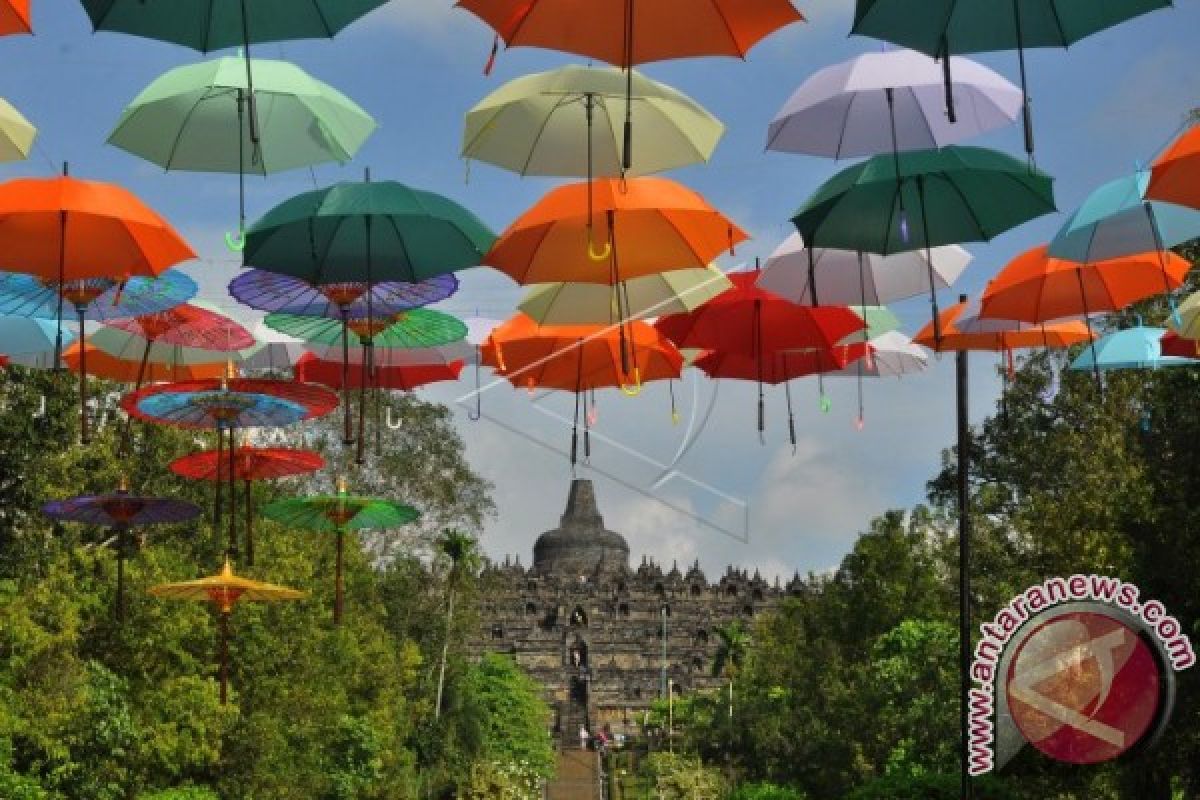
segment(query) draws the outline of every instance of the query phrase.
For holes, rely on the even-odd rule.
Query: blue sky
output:
[[[723,385],[702,436],[676,465],[681,475],[651,489],[659,464],[672,462],[687,425],[671,426],[665,390],[655,386],[635,400],[613,393],[600,398],[599,430],[617,443],[597,446],[593,471],[609,525],[627,535],[635,554],[648,553],[663,561],[699,559],[711,571],[727,563],[762,565],[767,574],[832,567],[874,513],[918,502],[953,434],[953,366],[948,358],[918,378],[869,384],[867,427],[855,431],[853,381],[829,382],[833,410],[820,413],[814,382],[798,382],[793,389],[801,441],[795,456],[786,444],[781,391],[770,392],[767,445],[760,444],[754,429],[753,387]],[[516,176],[478,164],[469,180],[457,155],[462,114],[480,98],[514,76],[580,61],[560,53],[522,49],[502,52],[492,77],[482,75],[492,36],[482,23],[444,0],[395,0],[332,40],[258,47],[255,56],[289,59],[352,97],[376,117],[382,126],[351,165],[316,168],[318,185],[371,174],[446,193],[500,230],[555,182]],[[212,300],[236,267],[220,236],[236,219],[236,178],[164,172],[104,143],[123,106],[162,71],[203,57],[185,48],[114,34],[92,34],[86,15],[74,0],[34,0],[36,36],[0,39],[5,64],[0,91],[41,129],[37,152],[27,163],[2,167],[8,176],[51,173],[66,158],[77,176],[122,182],[163,213],[192,241],[205,260],[192,267]],[[1144,164],[1179,128],[1185,111],[1200,104],[1200,74],[1194,58],[1200,8],[1194,0],[1180,0],[1176,8],[1148,15],[1063,50],[1034,51],[1028,56],[1040,166],[1055,176],[1060,209],[1069,209],[1094,186]],[[669,175],[697,189],[754,235],[736,260],[766,256],[789,231],[788,216],[812,190],[845,163],[763,152],[766,125],[794,88],[818,68],[881,46],[876,41],[849,36],[851,0],[816,0],[799,6],[811,21],[787,28],[753,50],[748,61],[705,59],[649,65],[644,72],[692,95],[726,123],[728,131],[711,164]],[[571,413],[560,397],[535,405],[523,393],[497,386],[484,394],[486,408],[523,434],[460,416],[460,428],[477,469],[496,484],[500,518],[484,535],[491,554],[520,553],[527,560],[534,535],[556,523],[570,474],[565,458],[527,440],[527,436],[563,448],[570,433],[545,412]],[[984,245],[969,245],[976,258],[959,287],[974,294],[1010,257],[1050,237],[1063,217],[1054,214]],[[509,313],[520,292],[504,277],[477,269],[448,308],[497,316]],[[247,209],[252,218],[290,195],[313,187],[313,176],[304,171],[251,180]],[[978,421],[997,397],[993,359],[975,357],[972,411]],[[1016,125],[973,143],[1020,153],[1020,133]],[[703,408],[713,388],[692,376],[678,391],[689,407],[694,396]],[[919,299],[895,307],[910,330],[927,315],[927,302]],[[1015,80],[1015,54],[996,54],[979,59]],[[454,401],[466,385],[430,391],[432,398]]]

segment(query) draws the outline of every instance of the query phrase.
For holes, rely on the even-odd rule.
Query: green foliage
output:
[[[873,781],[847,794],[845,800],[957,800],[962,796],[959,775],[929,774],[920,776],[888,776]],[[979,800],[1016,800],[1026,796],[993,780],[977,779],[972,782],[974,796]]]
[[[468,740],[480,742],[479,755],[482,760],[496,763],[522,765],[543,778],[553,774],[555,758],[547,724],[550,717],[550,709],[542,698],[540,687],[516,665],[512,658],[496,654],[488,654],[468,669],[459,700],[463,717],[469,727]]]
[[[738,786],[729,796],[727,800],[807,800],[806,795],[795,789],[768,783],[761,783],[757,782]]]
[[[656,752],[644,759],[640,766],[641,777],[653,788],[653,797],[663,800],[720,800],[726,791],[722,775],[716,770],[703,764],[699,759],[691,756],[661,752]]]
[[[472,765],[468,778],[461,794],[464,800],[540,800],[542,793],[543,778],[527,764],[500,763],[487,761],[480,761]]]

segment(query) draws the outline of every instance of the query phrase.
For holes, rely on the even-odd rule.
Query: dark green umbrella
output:
[[[1051,177],[1004,153],[977,147],[948,147],[942,149],[880,155],[841,171],[818,189],[792,219],[809,248],[831,248],[887,255],[924,248],[932,271],[931,248],[974,241],[986,241],[1029,220],[1056,210]],[[930,293],[935,325],[938,316],[934,277],[930,274]]]
[[[1027,48],[1067,47],[1086,37],[1151,11],[1171,6],[1170,0],[952,0],[857,0],[853,32],[918,50],[942,61],[945,77],[947,111],[951,122],[955,121],[948,56],[997,51],[1017,50],[1024,101],[1025,148],[1027,153],[1033,153],[1033,137],[1026,76],[1024,52]]]
[[[346,182],[293,197],[268,212],[248,229],[244,265],[303,279],[314,285],[400,281],[414,283],[480,264],[496,237],[472,212],[442,195],[390,181],[368,182]]]
[[[339,479],[336,493],[332,495],[292,498],[275,502],[265,507],[262,512],[266,517],[287,527],[336,535],[336,561],[334,618],[335,624],[340,624],[344,601],[344,539],[347,531],[376,530],[393,529],[414,521],[419,517],[419,512],[409,506],[377,498],[348,495],[345,479]]]

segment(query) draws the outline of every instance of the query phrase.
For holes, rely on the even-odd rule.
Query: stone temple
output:
[[[639,568],[630,569],[630,548],[623,536],[605,528],[591,480],[574,480],[558,527],[542,534],[535,543],[532,567],[524,568],[518,558],[484,568],[480,630],[472,651],[510,653],[543,687],[555,714],[552,727],[566,745],[577,744],[581,724],[594,732],[609,724],[614,732],[636,733],[647,708],[670,687],[677,694],[723,685],[711,672],[719,640],[714,629],[740,618],[748,627],[754,615],[775,605],[792,587],[771,586],[759,575],[728,568],[719,580],[711,583],[695,563],[685,574],[674,564],[668,572],[643,555]]]

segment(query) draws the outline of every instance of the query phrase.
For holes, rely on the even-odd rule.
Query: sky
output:
[[[649,386],[635,399],[612,390],[598,396],[592,458],[575,473],[594,480],[607,526],[627,536],[636,563],[644,553],[665,564],[698,561],[711,577],[729,564],[760,570],[766,577],[834,568],[874,515],[920,502],[954,434],[954,359],[944,357],[919,376],[866,382],[864,428],[858,431],[855,380],[827,380],[830,410],[822,412],[815,380],[795,381],[792,390],[798,436],[796,451],[788,444],[783,389],[768,389],[766,439],[757,437],[754,385],[709,381],[690,373],[675,389],[681,421],[673,425],[665,386]],[[363,105],[381,125],[352,162],[248,180],[248,213],[252,219],[296,193],[342,180],[358,180],[369,166],[374,180],[389,179],[447,194],[500,231],[558,181],[521,177],[478,163],[468,173],[458,155],[463,113],[509,79],[582,60],[557,52],[520,48],[502,52],[490,78],[481,73],[492,43],[491,29],[447,0],[393,0],[330,40],[255,47],[254,56],[291,60]],[[73,175],[126,185],[176,225],[202,257],[186,269],[200,281],[204,299],[230,307],[223,288],[239,266],[221,239],[236,223],[236,177],[168,172],[104,143],[125,105],[161,72],[205,57],[174,45],[92,30],[76,0],[34,0],[35,36],[0,38],[0,92],[41,130],[35,153],[27,163],[1,166],[5,177],[53,174],[68,160]],[[1194,64],[1200,2],[1179,0],[1174,8],[1146,15],[1063,50],[1032,51],[1027,55],[1040,167],[1054,176],[1059,209],[1068,211],[1094,187],[1146,164],[1180,128],[1187,110],[1200,106],[1200,72]],[[785,28],[756,47],[746,60],[698,59],[649,65],[642,71],[693,96],[726,124],[728,130],[711,163],[668,175],[696,189],[753,236],[723,268],[767,256],[790,231],[789,216],[814,189],[848,162],[764,152],[766,126],[794,89],[817,69],[884,46],[874,40],[849,36],[852,0],[796,0],[809,21]],[[430,388],[426,397],[451,404],[473,468],[494,484],[498,513],[481,540],[490,556],[518,555],[528,565],[535,536],[557,524],[573,472],[567,459],[571,397],[530,397],[482,373],[483,419],[469,420],[470,369],[459,384]],[[989,243],[968,245],[976,260],[942,303],[951,304],[959,291],[975,294],[1010,258],[1051,238],[1064,217],[1060,212],[1034,221]],[[508,316],[521,290],[497,272],[480,268],[463,274],[463,289],[443,307],[462,315]],[[971,417],[976,423],[993,410],[999,389],[994,357],[972,356]],[[1020,129],[1013,126],[970,142],[1021,154]],[[928,300],[917,298],[894,307],[910,334],[928,318]],[[1002,52],[977,59],[1016,80],[1016,54]]]

